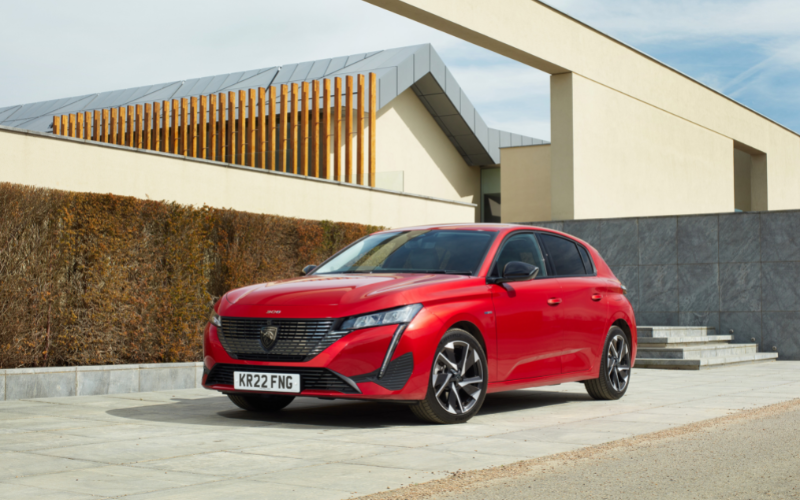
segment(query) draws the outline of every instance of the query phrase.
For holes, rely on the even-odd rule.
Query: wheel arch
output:
[[[483,335],[478,326],[471,322],[466,320],[462,320],[455,323],[449,326],[446,330],[447,331],[451,329],[456,328],[466,331],[475,337],[481,345],[485,355],[487,356],[487,363],[488,361],[488,356],[487,352],[486,343]]]

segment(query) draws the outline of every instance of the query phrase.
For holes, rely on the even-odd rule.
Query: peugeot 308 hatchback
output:
[[[554,230],[516,225],[474,224],[417,227],[376,232],[350,245],[317,267],[308,266],[303,277],[254,285],[230,291],[217,302],[204,333],[204,387],[225,393],[237,406],[250,411],[278,411],[298,396],[407,402],[418,417],[436,423],[464,423],[479,411],[488,393],[579,381],[593,398],[611,400],[623,397],[630,383],[637,343],[634,315],[624,288],[595,249],[582,241]]]

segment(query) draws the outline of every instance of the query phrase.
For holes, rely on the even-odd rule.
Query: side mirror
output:
[[[537,266],[519,261],[511,261],[506,264],[503,270],[503,276],[500,278],[494,278],[493,283],[498,284],[509,282],[519,282],[532,280],[536,278],[540,270]]]
[[[303,275],[307,275],[316,269],[317,266],[315,265],[307,265],[302,269],[302,273]]]

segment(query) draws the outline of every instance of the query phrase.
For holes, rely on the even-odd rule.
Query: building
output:
[[[309,218],[375,223],[390,226],[427,222],[500,221],[499,165],[502,147],[542,145],[544,141],[489,128],[432,46],[428,44],[60,99],[0,109],[0,125],[78,139],[68,156],[60,156],[70,167],[23,158],[24,165],[5,171],[1,180],[71,190],[108,192]],[[239,178],[223,180],[224,195],[207,191],[226,164],[286,175],[258,178],[259,188],[271,195],[244,194],[250,178],[239,168],[234,170]],[[123,172],[97,163],[97,148],[111,145],[103,161],[131,163]],[[164,163],[153,176],[141,175],[143,164],[154,161],[153,152]],[[402,210],[402,214],[373,207],[376,199]],[[352,197],[354,185],[366,187],[371,196]],[[309,181],[330,180],[321,193],[319,184]],[[199,166],[186,166],[186,161],[204,160]],[[189,191],[194,184],[206,184],[193,193]]]

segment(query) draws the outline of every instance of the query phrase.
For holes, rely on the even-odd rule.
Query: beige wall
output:
[[[479,204],[480,192],[480,167],[469,167],[439,126],[411,89],[407,89],[377,113],[377,137],[376,170],[380,182],[382,173],[403,172],[404,192]],[[388,174],[385,179],[392,179]]]
[[[585,125],[593,124],[591,131],[607,137],[620,128],[626,135],[597,152],[604,162],[616,156],[617,172],[641,169],[660,177],[659,171],[691,164],[695,160],[709,162],[708,168],[714,171],[728,170],[726,176],[715,180],[716,185],[726,185],[733,174],[732,151],[725,156],[716,152],[722,141],[713,138],[710,145],[688,144],[668,140],[685,138],[700,130],[744,145],[766,155],[753,163],[759,173],[761,205],[771,210],[800,208],[800,136],[790,131],[679,73],[539,2],[530,0],[365,0],[374,4],[446,32],[552,74],[574,73],[587,82],[574,96],[606,94],[600,88],[617,93],[616,102],[626,102],[624,109],[605,118],[595,109],[581,109],[581,105],[608,110],[607,103],[564,100],[574,89],[558,89],[567,79],[554,80],[551,109],[554,116],[564,115],[575,121],[575,130],[553,122],[553,183],[563,192],[552,195],[554,202],[567,200],[554,208],[553,218],[587,217],[581,201],[569,202],[585,195],[580,177],[590,170],[589,157],[596,151],[587,148],[597,141],[576,136],[587,131]],[[717,206],[726,205],[725,211],[732,211],[733,184],[724,199],[714,196],[709,201],[696,196],[695,188],[686,183],[678,196],[684,203],[680,212],[671,212],[679,203],[666,201],[646,213],[633,213],[633,206],[626,215],[660,215],[717,211]],[[629,146],[654,142],[653,127],[665,133],[654,163],[643,164],[639,155],[628,152]],[[658,115],[655,111],[678,118],[671,122],[662,116],[655,125],[640,122]],[[659,194],[659,199],[677,194],[664,189]],[[586,203],[596,204],[597,197],[590,197]],[[605,163],[594,166],[601,170],[609,165]],[[621,213],[617,207],[607,212]],[[598,213],[593,218],[607,215]]]
[[[621,93],[575,74],[553,76],[556,96],[565,89],[571,89],[572,115],[553,113],[554,131],[571,127],[572,131],[553,141],[553,156],[572,154],[572,177],[553,183],[553,220],[578,219],[730,212],[734,211],[734,149],[732,140]],[[572,200],[560,193],[574,193]],[[565,171],[563,161],[558,167]]]
[[[734,152],[734,203],[736,209],[744,211],[751,211],[751,187],[752,165],[752,158],[748,153],[735,149]]]
[[[551,213],[551,191],[550,187],[551,167],[551,145],[537,145],[533,146],[501,148],[501,177],[502,223],[513,223],[552,220]]]
[[[374,189],[226,165],[217,163],[107,145],[31,132],[15,131],[4,128],[0,130],[0,181],[73,191],[107,193],[200,206],[204,204],[215,207],[309,219],[359,223],[395,227],[423,224],[473,221],[475,209],[473,205],[384,192]]]

